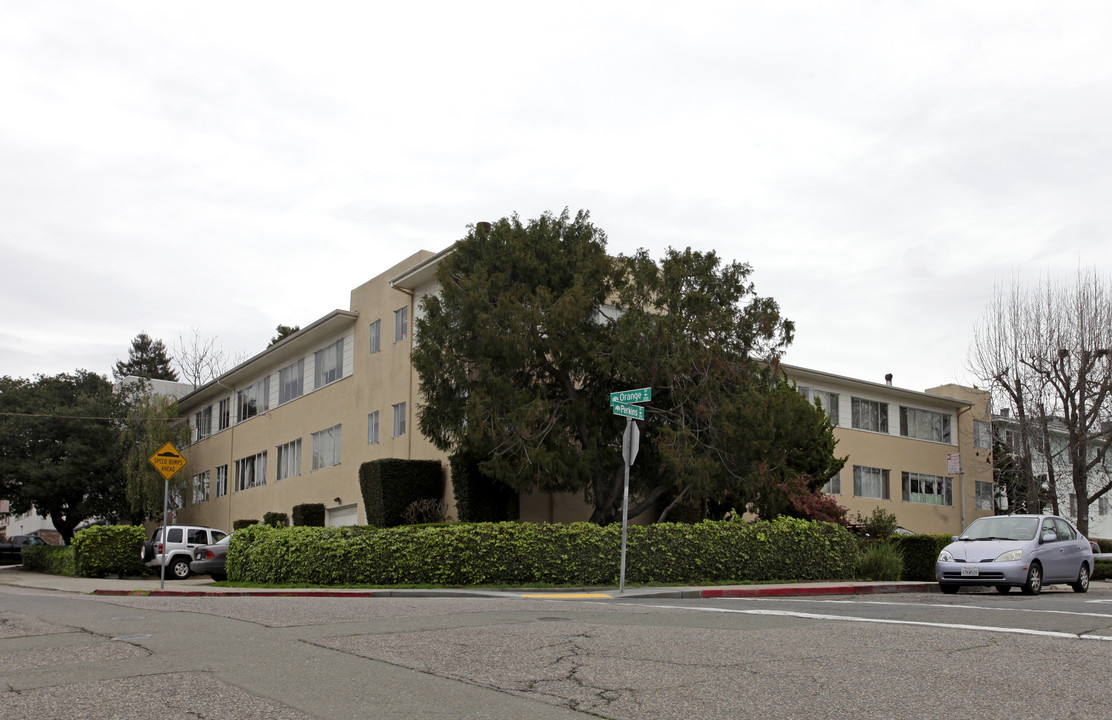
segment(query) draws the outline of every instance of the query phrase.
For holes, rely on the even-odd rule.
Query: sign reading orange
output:
[[[148,459],[149,461],[167,481],[171,477],[179,470],[186,465],[186,461],[172,443],[168,442]]]

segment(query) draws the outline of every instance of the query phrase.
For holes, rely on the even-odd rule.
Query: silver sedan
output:
[[[979,518],[940,553],[936,565],[936,578],[943,593],[955,593],[963,585],[994,586],[998,592],[1006,593],[1013,587],[1020,587],[1025,594],[1038,594],[1044,584],[1069,583],[1077,593],[1087,592],[1094,564],[1093,552],[1089,541],[1068,521],[1060,517],[1047,515],[1011,515]]]

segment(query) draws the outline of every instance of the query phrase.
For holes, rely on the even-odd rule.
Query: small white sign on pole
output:
[[[949,453],[947,456],[947,474],[952,475],[956,475],[961,473],[961,457],[960,453]]]

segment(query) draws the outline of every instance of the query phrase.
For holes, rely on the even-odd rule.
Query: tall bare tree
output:
[[[240,355],[231,357],[217,346],[217,336],[202,336],[197,327],[190,327],[190,336],[180,335],[173,348],[174,363],[178,366],[183,381],[191,384],[196,388],[218,377],[245,358]]]
[[[969,368],[993,389],[995,403],[1015,409],[1017,470],[1025,481],[1027,510],[1040,510],[1041,479],[1036,474],[1036,458],[1045,463],[1045,477],[1057,513],[1060,486],[1075,496],[1078,528],[1087,534],[1090,505],[1112,488],[1112,475],[1108,471],[1108,451],[1112,433],[1112,281],[1093,270],[1079,270],[1075,278],[1059,282],[1048,277],[1029,287],[1015,278],[1009,288],[998,286],[977,328],[969,352]]]

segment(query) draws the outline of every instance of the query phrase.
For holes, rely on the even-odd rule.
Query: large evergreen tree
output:
[[[119,439],[122,452],[129,518],[135,525],[150,519],[162,519],[166,483],[163,477],[148,461],[166,442],[172,442],[180,449],[189,443],[191,431],[189,424],[183,420],[178,421],[178,404],[173,398],[152,392],[147,384],[143,383],[125,389],[126,416],[121,428]],[[178,472],[169,481],[171,508],[177,508],[190,490],[190,478],[187,472]]]
[[[593,522],[610,522],[619,515],[623,481],[620,447],[625,421],[611,414],[609,392],[647,386],[654,389],[643,429],[645,441],[631,477],[632,515],[671,503],[730,502],[743,507],[775,493],[773,479],[809,475],[817,485],[839,469],[830,424],[775,371],[778,355],[791,340],[793,329],[772,300],[755,295],[748,264],[722,263],[714,253],[670,250],[659,264],[642,251],[629,258],[607,256],[605,235],[582,211],[573,218],[566,211],[524,223],[516,216],[473,228],[437,268],[441,293],[425,298],[412,357],[426,401],[417,414],[420,428],[438,447],[485,458],[482,471],[517,490],[580,491],[594,505]]]
[[[33,509],[42,517],[49,517],[67,545],[76,527],[86,520],[97,518],[117,518],[125,513],[125,488],[119,440],[119,427],[124,415],[122,399],[105,378],[86,371],[77,371],[74,375],[38,376],[33,380],[0,377],[0,496],[8,498],[13,512],[25,512]]]
[[[129,376],[133,376],[149,379],[156,379],[174,381],[178,381],[178,374],[174,369],[166,348],[162,341],[153,339],[146,332],[141,332],[133,339],[127,362],[117,361],[113,370],[113,375],[116,380]]]

